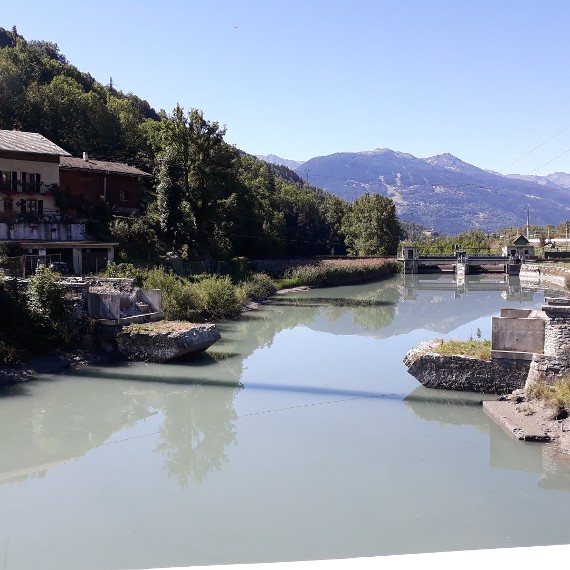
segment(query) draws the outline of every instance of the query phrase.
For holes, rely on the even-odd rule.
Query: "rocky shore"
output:
[[[84,350],[80,349],[68,350],[56,349],[45,354],[31,358],[25,362],[12,366],[0,366],[0,385],[7,385],[36,379],[40,375],[58,374],[70,369],[83,366],[108,363],[116,361],[116,357],[102,351]]]
[[[553,443],[561,454],[565,454],[570,465],[570,418],[557,418],[555,409],[546,405],[539,400],[529,399],[523,390],[516,390],[510,394],[501,397],[497,400],[482,401],[483,411],[512,436],[521,441],[534,442],[546,442]]]

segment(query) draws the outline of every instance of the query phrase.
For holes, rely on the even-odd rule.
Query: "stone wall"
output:
[[[445,356],[430,352],[419,355],[415,354],[410,358],[410,352],[403,361],[409,366],[408,372],[424,385],[429,388],[482,393],[505,394],[524,387],[528,372],[526,367],[516,364],[502,364],[459,355]]]
[[[527,386],[536,382],[544,382],[552,385],[560,376],[570,372],[570,298],[550,298],[542,308],[546,316],[544,348],[541,354],[537,352],[533,357],[526,384]]]

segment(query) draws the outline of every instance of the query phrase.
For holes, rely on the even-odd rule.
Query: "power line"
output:
[[[568,104],[570,102],[570,98],[566,99],[562,104],[546,115],[537,123],[518,137],[514,139],[515,140],[497,153],[489,157],[488,160],[493,160],[491,159],[498,158],[502,154],[513,147],[517,142],[521,140],[536,129],[538,127],[543,124],[546,120]]]
[[[565,155],[570,152],[570,149],[568,149],[554,158],[542,165],[536,168],[532,171],[531,170],[531,174],[542,168],[547,165],[555,161],[559,158]]]
[[[518,162],[540,148],[570,128],[569,124],[562,129],[540,144],[534,148],[518,158],[501,169],[504,170],[509,167]]]

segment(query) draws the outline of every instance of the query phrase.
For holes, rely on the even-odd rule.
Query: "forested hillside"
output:
[[[308,184],[286,167],[268,164],[225,143],[225,127],[205,118],[201,111],[178,106],[170,113],[153,109],[147,101],[132,93],[124,93],[101,83],[72,65],[53,42],[24,39],[14,27],[11,31],[0,28],[0,129],[15,129],[40,133],[75,156],[87,151],[92,158],[124,162],[153,174],[153,180],[147,184],[145,215],[131,218],[117,217],[102,204],[94,227],[98,238],[118,240],[120,255],[132,257],[158,256],[174,250],[187,259],[313,255],[345,252],[346,216],[351,207],[346,201]],[[382,235],[366,254],[387,253]],[[399,235],[399,225],[388,224]]]

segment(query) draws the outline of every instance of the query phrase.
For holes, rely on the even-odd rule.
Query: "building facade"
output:
[[[57,261],[66,263],[74,274],[78,275],[103,269],[114,256],[114,244],[92,241],[85,231],[85,224],[59,208],[55,194],[60,185],[60,159],[70,157],[69,153],[37,133],[4,130],[0,130],[0,243],[17,242],[25,249],[24,274],[33,273],[38,266]]]

